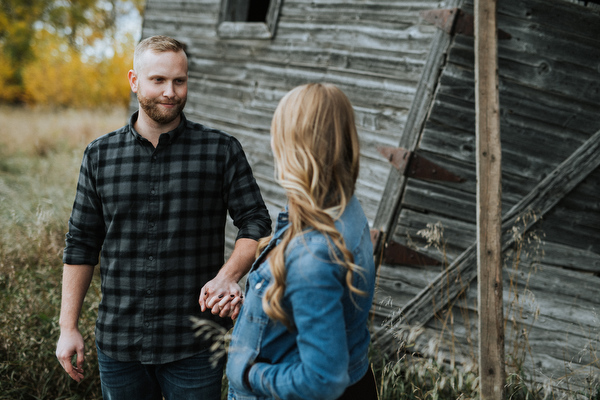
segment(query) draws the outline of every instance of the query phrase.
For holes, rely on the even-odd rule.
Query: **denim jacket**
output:
[[[359,381],[368,369],[368,349],[370,338],[367,323],[375,286],[375,271],[368,222],[357,199],[353,196],[343,214],[336,222],[336,227],[343,235],[347,248],[353,253],[355,263],[363,269],[354,275],[353,285],[367,293],[366,295],[351,294],[346,283],[346,269],[334,262],[327,239],[322,233],[309,230],[301,236],[294,238],[286,250],[286,287],[282,304],[293,325],[291,332],[281,323],[269,319],[262,308],[262,299],[273,278],[266,255],[279,242],[288,225],[288,213],[283,211],[279,216],[273,238],[254,264],[247,278],[245,301],[233,332],[226,370],[230,385],[228,399],[337,399],[348,386]],[[243,377],[247,369],[247,382]]]

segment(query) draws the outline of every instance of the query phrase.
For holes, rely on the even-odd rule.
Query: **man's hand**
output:
[[[59,323],[62,331],[57,344],[56,355],[61,365],[71,378],[79,383],[84,377],[83,373],[84,355],[84,341],[82,336],[77,327],[77,323],[81,310],[84,298],[90,285],[93,276],[94,266],[88,265],[76,265],[64,264],[63,277],[61,309]],[[77,355],[76,366],[73,365],[72,361],[73,355]]]
[[[202,289],[200,295],[199,302],[202,312],[210,309],[212,314],[217,315],[223,318],[230,317],[235,320],[239,314],[240,309],[243,301],[243,297],[241,289],[236,281],[218,275],[214,279],[208,282]]]
[[[242,291],[238,282],[249,270],[254,260],[258,242],[256,240],[244,238],[240,238],[236,242],[232,253],[229,259],[223,266],[215,278],[208,282],[202,289],[200,295],[199,302],[202,312],[210,309],[213,315],[218,315],[223,318],[230,316],[234,321],[239,314],[243,301]]]
[[[83,373],[84,357],[84,340],[78,329],[66,331],[62,330],[57,344],[56,355],[61,365],[71,378],[78,382],[80,382],[84,377]],[[76,356],[76,366],[72,364],[72,359],[75,354]]]

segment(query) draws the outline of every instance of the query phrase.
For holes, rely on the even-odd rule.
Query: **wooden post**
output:
[[[502,274],[501,225],[501,155],[497,55],[496,0],[475,0],[474,6],[475,36],[475,71],[477,174],[477,250],[479,325],[479,359],[480,391],[482,400],[502,400],[505,382],[504,357],[504,331],[502,295],[503,291]]]

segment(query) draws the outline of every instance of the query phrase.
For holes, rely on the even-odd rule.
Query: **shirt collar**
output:
[[[184,113],[181,111],[181,117],[179,125],[173,130],[168,132],[162,133],[168,135],[171,141],[172,141],[181,135],[185,130],[187,123],[187,119]],[[135,130],[134,125],[138,118],[139,114],[139,110],[136,110],[131,116],[129,120],[129,126],[131,134],[138,140],[146,139]]]
[[[288,205],[286,205],[284,210],[280,212],[277,218],[275,226],[275,232],[273,236],[273,240],[277,240],[287,229],[289,225],[289,212]]]

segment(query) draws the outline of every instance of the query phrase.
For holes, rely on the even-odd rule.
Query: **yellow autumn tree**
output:
[[[25,102],[32,105],[57,106],[76,108],[82,108],[114,106],[123,107],[129,103],[130,89],[127,80],[127,72],[132,66],[134,39],[130,37],[127,41],[115,43],[113,47],[114,55],[110,57],[105,57],[98,60],[92,57],[86,57],[69,46],[56,36],[44,31],[40,31],[33,47],[34,61],[27,65],[23,73],[24,97]]]
[[[114,43],[112,47],[114,54],[111,58],[104,58],[98,65],[98,72],[104,81],[101,94],[103,99],[108,103],[126,107],[129,105],[131,93],[130,87],[127,78],[128,71],[133,68],[133,55],[135,47],[137,43],[133,36],[129,35],[116,43]]]
[[[0,47],[0,83],[2,86],[2,90],[0,90],[0,102],[11,102],[18,98],[22,92],[22,87],[18,83],[13,80],[16,73],[16,68],[14,64],[4,56],[4,53]]]
[[[122,34],[119,29],[121,18],[142,16],[145,0],[1,0],[0,17],[0,103],[17,104],[27,103],[32,104],[64,105],[80,107],[96,105],[102,103],[128,103],[128,88],[115,78],[129,62],[133,48],[130,42],[121,40]],[[91,57],[88,53],[101,43],[105,46],[112,41],[115,51],[114,56]],[[104,94],[100,93],[99,87],[104,88]],[[111,87],[117,81],[117,87]]]

